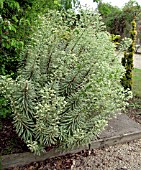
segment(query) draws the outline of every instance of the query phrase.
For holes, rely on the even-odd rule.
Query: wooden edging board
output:
[[[76,153],[78,152],[89,148],[87,144],[87,147],[86,145],[78,148],[75,148],[70,151],[57,151],[54,149],[50,150],[50,151],[39,156],[35,156],[34,154],[29,152],[23,153],[14,154],[2,156],[1,158],[2,162],[2,169],[13,167],[19,166],[23,166],[29,164],[33,162],[36,162],[43,161],[49,158],[60,156],[70,153]],[[141,138],[141,131],[136,131],[138,132],[129,133],[121,135],[119,135],[111,137],[98,140],[92,141],[90,145],[90,149],[94,149],[99,148],[110,146],[117,144],[128,142],[132,140],[135,140]]]

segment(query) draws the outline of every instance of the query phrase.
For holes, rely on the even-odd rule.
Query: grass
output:
[[[141,69],[134,68],[133,73],[133,92],[134,96],[136,96],[140,98],[141,98]]]
[[[128,110],[129,114],[130,112],[133,117],[133,114],[135,118],[137,114],[138,115],[141,115],[141,69],[134,68],[133,73],[133,97],[131,101],[130,99]]]

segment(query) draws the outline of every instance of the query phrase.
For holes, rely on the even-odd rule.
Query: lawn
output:
[[[141,98],[141,69],[134,68],[133,75],[133,92],[134,96],[136,96],[140,98]]]
[[[133,96],[132,100],[129,101],[129,107],[127,108],[127,112],[129,116],[130,117],[137,121],[139,123],[141,123],[141,69],[134,68],[133,75]]]

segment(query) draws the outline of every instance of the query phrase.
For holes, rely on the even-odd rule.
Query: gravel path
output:
[[[123,144],[116,145],[101,149],[96,149],[92,151],[91,152],[89,156],[88,152],[89,153],[88,151],[81,153],[63,156],[64,157],[57,157],[46,160],[42,162],[35,162],[29,165],[22,167],[9,168],[8,170],[141,170],[141,139],[139,140],[133,141]]]
[[[72,170],[141,170],[141,139],[137,141],[133,141],[129,143],[121,144],[102,149],[98,149],[93,151],[92,155],[89,156],[84,158],[79,157],[78,160],[73,161],[74,166],[72,166]]]

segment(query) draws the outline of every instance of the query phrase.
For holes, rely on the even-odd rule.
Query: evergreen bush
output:
[[[21,56],[24,61],[24,68],[19,70],[19,75],[16,80],[2,76],[1,77],[0,86],[3,93],[10,99],[13,112],[14,125],[18,134],[22,137],[32,151],[38,154],[47,146],[56,145],[63,148],[72,148],[72,147],[90,143],[104,128],[110,118],[116,115],[116,113],[126,107],[127,93],[121,85],[120,80],[124,73],[124,68],[115,56],[115,45],[111,41],[110,34],[105,31],[105,27],[103,24],[99,15],[88,12],[81,12],[79,21],[73,11],[70,10],[64,15],[55,11],[48,12],[45,17],[40,17],[41,23],[32,37],[33,43],[28,45],[22,53]],[[74,22],[76,26],[73,28]]]
[[[133,75],[132,77],[133,71],[133,56],[135,52],[135,46],[137,33],[136,28],[136,22],[134,18],[132,22],[131,21],[132,26],[132,30],[130,31],[131,35],[132,42],[127,51],[124,52],[124,57],[122,59],[122,65],[125,67],[126,71],[125,76],[121,79],[121,83],[125,89],[130,88],[128,89],[132,90],[133,82]]]

